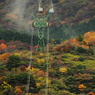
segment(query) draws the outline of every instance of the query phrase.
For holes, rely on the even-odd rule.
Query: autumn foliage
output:
[[[21,86],[16,86],[15,88],[15,92],[14,90],[15,95],[21,95],[22,91],[20,87]]]
[[[58,48],[57,46],[55,50],[59,52],[65,51],[63,52],[67,53],[70,52],[71,49],[75,47],[75,48],[80,47],[84,48],[85,49],[90,49],[92,45],[93,47],[95,44],[95,33],[93,30],[92,32],[88,32],[86,33],[82,36],[79,35],[79,37],[72,39],[67,40],[63,42],[62,41],[60,45],[58,45]]]
[[[37,75],[41,76],[45,76],[46,73],[42,70],[41,70],[37,72]]]
[[[94,92],[90,92],[87,94],[91,95],[95,95],[95,93]]]
[[[87,87],[83,85],[85,84],[80,84],[78,87],[80,91],[82,91]]]
[[[39,59],[38,58],[37,63],[44,63],[45,61],[45,59]]]
[[[7,45],[3,43],[1,43],[0,46],[0,50],[6,49],[7,47]]]
[[[35,15],[36,9],[37,11],[38,5],[37,0],[0,0],[0,22],[0,27],[3,27],[4,29],[0,28],[0,95],[44,95],[45,93],[49,95],[95,95],[95,46],[95,10],[95,1],[93,0],[42,0],[42,4],[41,7],[44,8],[44,12],[40,15],[38,15],[42,13],[39,13]],[[38,41],[38,34],[37,37],[33,35],[33,47],[32,44],[30,46],[31,37],[30,33],[28,35],[24,32],[32,32],[31,31],[31,24],[35,21],[31,19],[32,14],[31,14],[34,10],[34,15],[40,17],[40,16],[44,17],[47,16],[49,10],[52,6],[50,5],[52,5],[50,1],[53,1],[54,7],[54,14],[48,19],[50,31],[50,39],[48,44],[47,42],[47,38],[45,42],[46,47],[45,50],[40,51],[36,51],[39,50]],[[46,49],[49,45],[49,50],[46,54]],[[75,38],[72,38],[79,34],[82,35]],[[48,36],[48,35],[45,31],[45,33],[44,37]],[[34,29],[35,33],[36,35],[37,29]],[[51,43],[51,39],[54,39]],[[27,89],[30,91],[28,92],[26,91]],[[29,90],[27,87],[28,86],[29,86]],[[91,53],[92,51],[93,55]],[[14,31],[17,30],[19,31]]]
[[[0,56],[0,60],[4,60],[8,58],[11,54],[9,53],[5,53]]]
[[[91,45],[92,47],[95,43],[95,32],[93,30],[92,32],[88,32],[83,35],[85,36],[83,36],[85,40],[85,43],[88,47],[89,45],[89,49]]]
[[[59,67],[59,72],[61,72],[63,74],[67,72],[67,68],[61,67],[60,69]]]

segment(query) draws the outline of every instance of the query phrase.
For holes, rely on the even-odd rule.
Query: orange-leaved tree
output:
[[[95,93],[94,92],[90,92],[87,94],[91,95],[95,95]]]
[[[0,50],[6,49],[7,47],[7,45],[3,43],[1,43],[0,46]]]
[[[8,58],[11,54],[9,53],[5,53],[0,56],[0,60],[4,60]]]
[[[87,87],[83,85],[85,84],[80,84],[78,87],[79,90],[82,91]]]
[[[15,88],[15,92],[14,90],[15,95],[21,95],[22,91],[20,87],[21,86],[16,86]]]
[[[91,46],[95,45],[95,32],[93,30],[92,32],[88,32],[83,35],[84,40],[85,44],[85,45],[89,46],[89,50],[91,47]]]

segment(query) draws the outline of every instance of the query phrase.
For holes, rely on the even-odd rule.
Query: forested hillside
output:
[[[50,38],[60,39],[62,40],[70,38],[72,38],[79,35],[79,34],[83,34],[89,31],[94,30],[95,30],[94,26],[95,20],[95,1],[93,0],[53,0],[54,5],[54,9],[55,11],[53,15],[50,20]],[[32,14],[36,12],[37,12],[38,4],[38,0],[29,0],[25,1],[13,0],[0,0],[0,26],[6,29],[9,29],[23,31],[21,30],[28,32],[26,33],[30,33],[30,30],[28,29],[31,29],[30,24],[31,23],[33,19],[32,18]],[[45,10],[44,9],[44,14],[47,14],[48,12],[48,8],[51,1],[47,0],[42,0],[42,5]]]
[[[82,35],[80,35],[75,38],[64,41],[59,44],[54,44],[57,42],[53,39],[48,45],[49,45],[49,57],[47,60],[47,54],[46,50],[40,51],[36,51],[37,46],[35,46],[31,47],[28,43],[24,43],[20,41],[11,41],[7,42],[4,40],[0,40],[0,95],[45,95],[46,87],[47,83],[48,85],[48,95],[94,95],[95,93],[95,31],[90,31]],[[30,84],[28,85],[28,77],[30,73]],[[47,67],[48,69],[48,82],[46,76],[47,74]],[[29,85],[29,90],[27,93],[27,85],[28,87]],[[30,65],[31,61],[33,63]],[[31,50],[32,47],[32,52]]]
[[[47,38],[46,39],[46,32],[44,32],[45,35],[41,35],[40,37],[36,34],[38,33],[37,29],[32,30],[32,26],[31,25],[34,21],[32,17],[34,13],[36,17],[40,13],[36,13],[38,8],[38,0],[0,0],[0,95],[95,95],[95,0],[52,0],[54,4],[54,15],[53,13],[48,21],[49,23],[50,24],[46,23],[49,28],[49,34]],[[50,4],[51,4],[50,0],[42,0],[42,6],[44,9],[43,16],[46,16],[48,13],[48,9]],[[42,49],[40,51],[39,47],[45,42],[45,46],[40,48]],[[39,42],[43,43],[40,46],[39,43]],[[35,35],[31,36],[33,32]],[[50,39],[48,41],[48,39],[50,35]],[[42,37],[42,39],[38,38]]]

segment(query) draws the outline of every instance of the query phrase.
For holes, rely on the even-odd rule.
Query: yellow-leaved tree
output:
[[[59,72],[61,72],[63,74],[67,72],[67,68],[61,67],[60,69],[59,67]]]
[[[59,3],[63,3],[67,0],[60,0]]]

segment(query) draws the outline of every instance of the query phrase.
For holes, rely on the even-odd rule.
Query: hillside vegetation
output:
[[[95,93],[95,45],[95,32],[93,31],[89,31],[83,35],[79,35],[78,37],[64,41],[59,44],[56,44],[56,42],[53,38],[49,44],[49,58],[48,60],[46,50],[40,52],[36,51],[37,46],[32,47],[32,51],[29,50],[31,48],[26,42],[26,44],[20,41],[12,41],[6,42],[4,39],[0,40],[0,94],[3,95],[28,95],[26,94],[33,95],[45,95],[45,91],[46,83],[48,83],[48,94],[51,95],[94,95]],[[28,74],[30,71],[30,78],[29,93],[26,93]],[[47,67],[48,65],[48,75],[49,73],[48,81],[46,81]],[[30,64],[31,60],[32,62],[31,66]],[[31,52],[32,52],[32,56],[31,53]]]
[[[50,38],[52,38],[62,40],[73,38],[79,35],[79,34],[83,34],[82,35],[87,32],[92,30],[95,31],[95,1],[93,0],[53,0],[55,13],[52,16],[49,22],[50,22]],[[25,31],[28,33],[30,33],[30,29],[31,29],[30,25],[33,19],[32,16],[33,13],[37,12],[38,4],[38,0],[34,0],[22,1],[17,0],[17,2],[12,0],[0,0],[0,26],[6,29],[10,29],[14,30]],[[46,15],[48,13],[48,9],[50,2],[49,0],[42,0],[42,4],[44,8],[45,9],[43,14]],[[19,5],[20,3],[20,7]]]
[[[34,35],[30,34],[33,32],[31,25],[32,21],[33,23],[34,21],[31,14],[35,14],[36,16],[40,15],[36,13],[38,6],[38,0],[0,0],[0,95],[45,95],[47,91],[49,95],[95,95],[95,0],[52,0],[54,4],[54,10],[55,10],[54,14],[50,16],[49,23],[49,34],[50,38],[48,43],[47,44],[46,32],[44,32],[45,49],[41,51],[37,51],[39,47],[38,43],[39,39],[37,35],[37,29],[34,29]],[[42,5],[44,9],[43,16],[46,16],[48,13],[48,9],[50,4],[50,0],[42,0]]]

